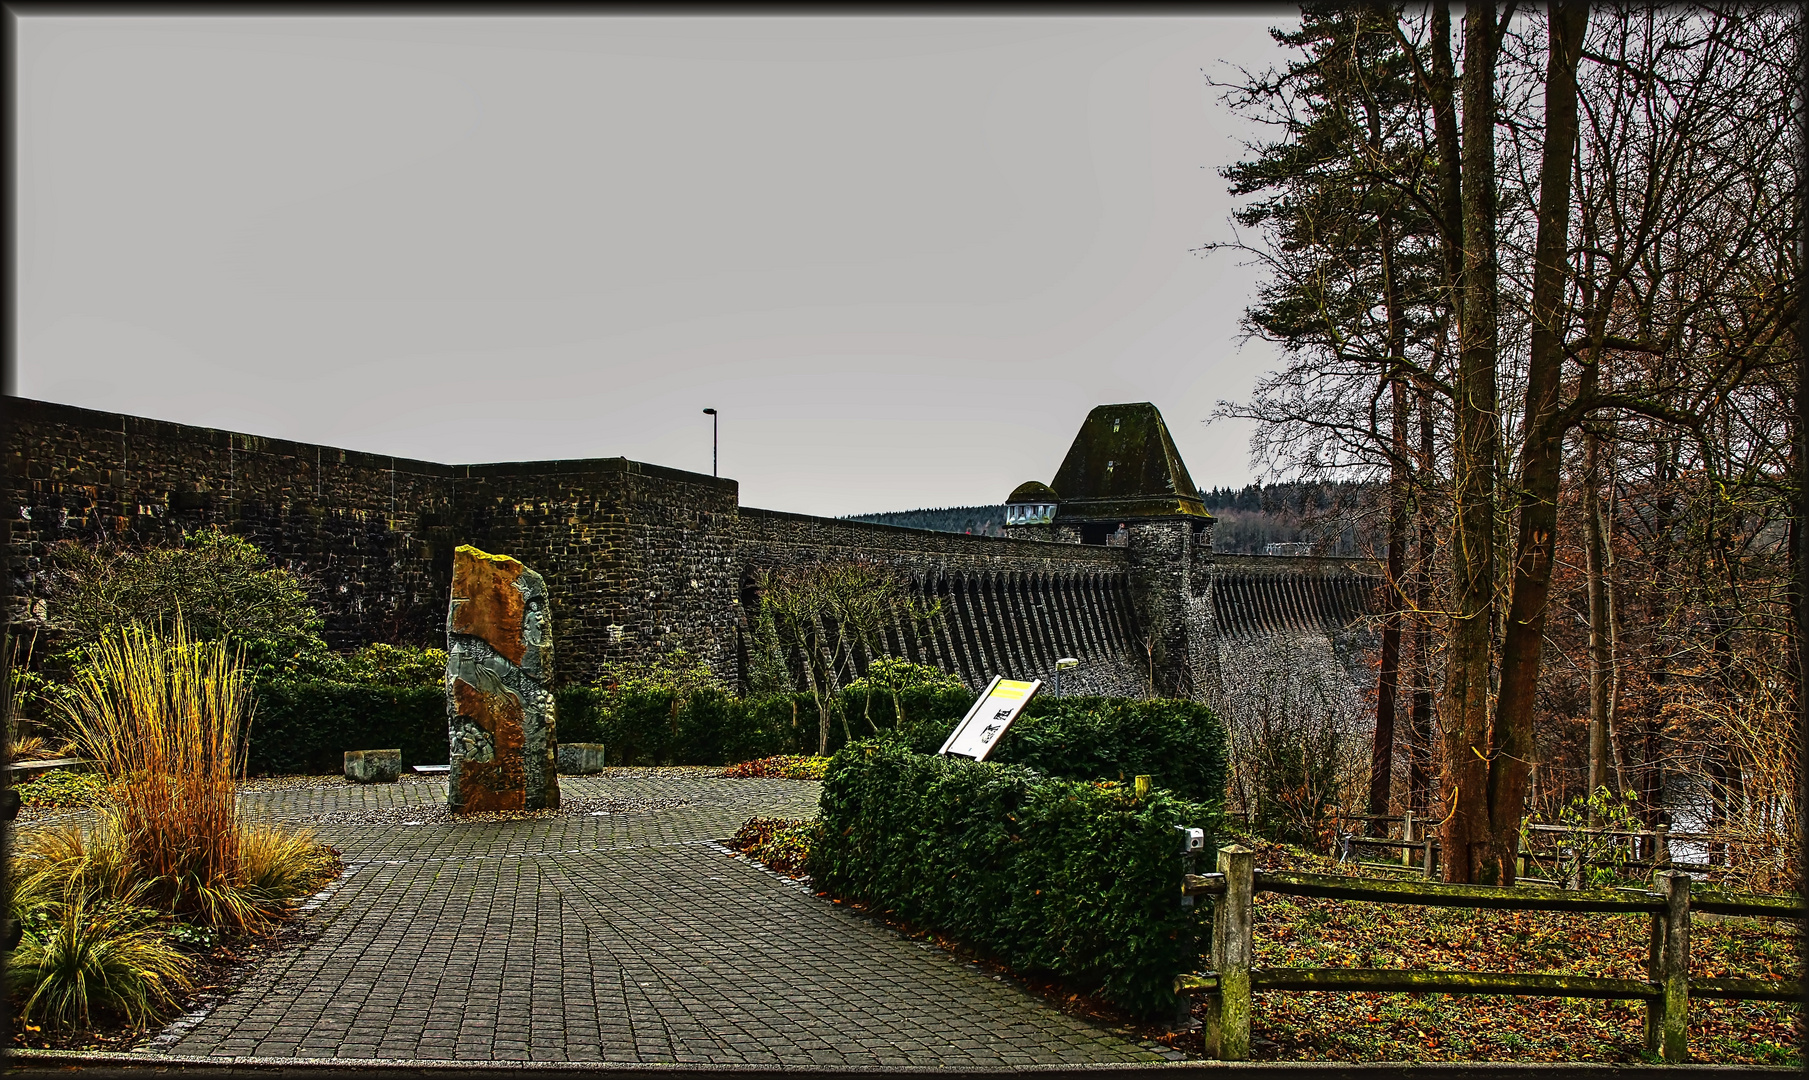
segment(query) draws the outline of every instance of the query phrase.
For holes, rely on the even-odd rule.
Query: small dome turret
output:
[[[1038,481],[1027,481],[1013,490],[1007,501],[1007,525],[1040,525],[1052,522],[1060,499],[1054,489]]]

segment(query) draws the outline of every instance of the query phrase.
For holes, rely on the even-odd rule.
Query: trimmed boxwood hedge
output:
[[[1037,697],[1008,730],[988,759],[997,763],[1026,765],[1048,775],[1085,779],[1129,780],[1138,775],[1151,775],[1153,784],[1185,798],[1211,803],[1222,802],[1227,783],[1226,732],[1220,719],[1206,706],[1184,700],[1087,697]],[[965,710],[953,719],[912,725],[900,732],[918,753],[936,753]]]
[[[1143,773],[1182,797],[1211,801],[1221,798],[1225,784],[1224,730],[1205,707],[1182,701],[1090,698],[1037,698],[993,752],[995,761],[1027,765],[1049,775],[1086,779],[1126,779]],[[676,708],[671,691],[636,691],[612,695],[591,687],[569,686],[555,691],[559,741],[604,743],[611,764],[724,764],[782,754],[816,754],[819,715],[808,693],[744,700],[713,691],[698,692]],[[346,750],[401,747],[405,766],[448,762],[444,692],[438,687],[407,688],[319,681],[269,680],[257,686],[257,711],[251,728],[248,768],[255,773],[338,772]],[[974,699],[968,691],[915,688],[901,691],[896,707],[889,694],[875,693],[870,703],[872,725],[892,731],[902,710],[905,722],[897,732],[919,752],[934,752]],[[857,739],[874,733],[862,711],[869,705],[860,691],[844,691],[835,699]],[[831,720],[831,753],[846,743],[840,714]]]
[[[1130,783],[1049,778],[1024,765],[980,763],[914,752],[902,737],[884,737],[855,743],[837,753],[828,768],[821,799],[822,840],[812,853],[809,868],[817,887],[984,949],[1018,972],[1046,972],[1145,1017],[1174,1008],[1173,977],[1197,966],[1207,930],[1204,907],[1181,907],[1178,825],[1208,829],[1210,851],[1222,822],[1218,807],[1179,798],[1158,788],[1139,799]]]
[[[419,764],[446,764],[449,759],[448,728],[445,691],[439,687],[398,687],[305,680],[271,680],[258,683],[247,748],[248,773],[335,773],[342,770],[345,750],[401,748],[404,768]]]

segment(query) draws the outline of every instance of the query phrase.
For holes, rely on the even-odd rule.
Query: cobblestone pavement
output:
[[[736,857],[717,844],[753,815],[811,816],[820,787],[815,782],[723,779],[676,772],[560,779],[567,799],[685,800],[687,805],[651,811],[555,816],[513,821],[411,825],[371,811],[441,803],[444,782],[268,788],[244,795],[247,812],[285,822],[328,816],[316,833],[343,851],[348,870],[305,914],[317,934],[310,943],[271,957],[212,1011],[180,1020],[153,1042],[153,1052],[180,1056],[437,1060],[989,1067],[1160,1061],[1179,1054],[1060,1011],[974,965],[811,895],[797,883]],[[387,819],[379,824],[332,821],[335,812]]]

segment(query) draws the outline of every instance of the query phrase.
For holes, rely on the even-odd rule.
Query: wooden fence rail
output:
[[[1665,823],[1652,828],[1623,829],[1529,823],[1523,829],[1520,854],[1522,869],[1550,864],[1568,879],[1580,878],[1584,866],[1617,867],[1639,869],[1683,869],[1704,873],[1731,868],[1734,850],[1775,850],[1790,844],[1784,837],[1765,842],[1723,832],[1672,831]],[[1360,858],[1360,849],[1379,847],[1400,850],[1402,866],[1421,866],[1429,880],[1438,856],[1435,820],[1409,812],[1399,816],[1338,813],[1329,816],[1332,822],[1357,822],[1363,825],[1352,830],[1336,829],[1340,861],[1366,862]],[[1543,838],[1559,842],[1574,837],[1586,842],[1606,840],[1613,849],[1627,843],[1628,858],[1582,855],[1575,847],[1539,848],[1532,841]],[[1708,845],[1710,856],[1706,863],[1675,862],[1670,847],[1672,840]],[[1401,824],[1400,839],[1366,835],[1370,823]],[[1717,864],[1713,854],[1719,849],[1726,857],[1726,865]]]
[[[1425,992],[1626,999],[1646,1002],[1645,1040],[1647,1049],[1671,1063],[1687,1060],[1688,1003],[1691,997],[1796,1001],[1805,993],[1802,981],[1689,978],[1689,934],[1692,911],[1732,915],[1803,919],[1809,912],[1801,898],[1737,895],[1709,891],[1692,896],[1690,875],[1668,869],[1655,872],[1653,887],[1588,890],[1460,885],[1409,880],[1381,880],[1301,873],[1255,873],[1253,850],[1235,845],[1219,849],[1217,873],[1183,876],[1183,897],[1216,896],[1210,971],[1178,976],[1174,983],[1184,1017],[1191,997],[1204,994],[1206,1005],[1206,1054],[1221,1060],[1248,1060],[1254,991]],[[1651,924],[1647,977],[1643,980],[1552,974],[1340,968],[1312,969],[1265,969],[1253,967],[1253,897],[1260,892],[1355,901],[1472,908],[1650,914]]]

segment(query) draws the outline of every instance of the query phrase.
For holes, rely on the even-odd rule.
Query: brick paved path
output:
[[[311,943],[267,959],[239,989],[205,1015],[179,1021],[153,1044],[154,1052],[179,1055],[485,1061],[582,1061],[772,1065],[925,1065],[973,1067],[1154,1061],[1179,1055],[1063,1013],[985,971],[825,901],[714,844],[753,815],[814,815],[818,784],[799,781],[723,779],[664,769],[638,775],[560,778],[565,799],[689,800],[682,808],[490,823],[424,824],[339,822],[316,825],[321,837],[343,850],[349,871],[305,916],[320,932]],[[287,822],[338,811],[355,813],[443,804],[444,783],[417,781],[370,787],[350,785],[253,791],[244,797],[247,811]]]

